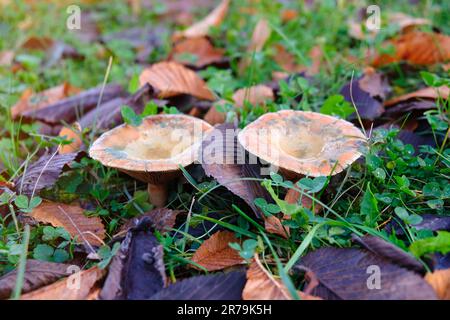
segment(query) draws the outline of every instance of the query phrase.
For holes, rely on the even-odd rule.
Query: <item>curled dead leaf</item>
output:
[[[258,217],[262,217],[262,213],[253,202],[257,198],[263,198],[270,202],[272,201],[270,196],[267,192],[256,179],[261,179],[259,164],[251,164],[242,161],[245,159],[245,150],[237,143],[236,130],[233,124],[225,123],[215,127],[202,142],[202,148],[200,148],[200,159],[203,168],[207,176],[211,176],[233,193],[245,201],[248,205]]]
[[[241,271],[232,271],[234,272],[222,273],[218,273],[207,275],[195,276],[182,280],[170,285],[149,299],[153,300],[242,300],[242,291],[245,284],[245,273]]]
[[[289,238],[290,234],[289,228],[287,226],[283,226],[281,220],[275,216],[271,215],[273,216],[266,217],[268,216],[264,216],[265,230],[270,233],[279,235],[287,239]]]
[[[236,107],[240,108],[244,107],[246,101],[247,102],[254,106],[261,105],[268,101],[274,101],[274,94],[272,88],[264,85],[257,85],[251,87],[239,89],[233,95],[233,100],[235,103]]]
[[[21,293],[27,293],[54,282],[61,278],[70,275],[70,265],[66,264],[49,262],[37,260],[27,260],[26,265],[22,289]],[[6,274],[0,278],[0,299],[8,299],[11,295],[15,287],[17,276],[17,269]]]
[[[297,204],[301,197],[301,204],[304,208],[311,210],[312,210],[314,206],[314,212],[315,214],[319,213],[322,209],[322,206],[315,202],[309,197],[304,195],[302,198],[301,193],[294,189],[289,189],[286,194],[284,199],[287,203],[292,204]]]
[[[276,278],[267,270],[264,267],[261,263],[257,254],[255,254],[254,259],[250,265],[250,267],[247,272],[247,281],[242,295],[244,300],[291,300],[292,298],[288,290],[281,280]],[[308,295],[302,292],[296,291],[302,300],[320,300],[320,298]]]
[[[388,18],[388,19],[390,23],[398,25],[404,33],[411,31],[416,27],[418,26],[425,25],[431,25],[431,21],[427,19],[423,18],[418,18],[407,15],[403,13],[398,12],[396,13],[391,13]]]
[[[180,41],[175,44],[169,56],[169,60],[173,60],[185,65],[201,68],[211,64],[223,62],[224,60],[224,50],[222,49],[215,48],[207,38],[203,37],[198,37],[196,38],[188,38]]]
[[[140,219],[137,224],[128,231],[126,237],[122,242],[118,253],[113,257],[106,280],[100,294],[100,298],[106,300],[124,299],[129,300],[141,300],[149,298],[161,290],[166,284],[165,268],[163,258],[163,248],[154,235],[153,222],[146,216]]]
[[[450,300],[450,269],[445,269],[443,270],[437,270],[431,273],[426,273],[425,279],[432,287],[435,291],[439,299],[444,300]]]
[[[67,83],[62,83],[64,84],[48,89],[36,94],[30,89],[25,90],[19,100],[11,109],[11,114],[14,119],[27,112],[33,112],[39,110],[79,92],[80,92],[80,89],[74,87]]]
[[[431,23],[428,19],[412,17],[403,13],[392,13],[388,15],[388,20],[390,25],[398,25],[402,33],[406,33],[410,32],[414,30],[419,26],[426,25],[431,25]],[[359,21],[351,20],[348,24],[348,32],[351,37],[358,40],[372,39],[379,33],[379,29],[374,29],[368,30],[367,28],[363,29],[363,24],[366,20]]]
[[[81,147],[83,143],[81,137],[81,133],[82,129],[79,123],[75,122],[72,126],[73,127],[66,127],[62,128],[59,134],[60,137],[64,137],[65,139],[70,141],[71,140],[70,144],[60,145],[59,150],[59,154],[65,154],[70,153],[79,152]]]
[[[284,22],[288,22],[297,18],[298,16],[298,11],[293,9],[284,9],[281,13],[281,20]]]
[[[267,86],[263,85],[257,85],[249,87],[238,89],[232,96],[233,101],[236,108],[243,108],[246,102],[254,106],[264,105],[267,101],[274,101],[274,96],[273,89]],[[204,120],[213,125],[224,123],[226,120],[226,116],[225,112],[220,111],[216,108],[226,104],[226,100],[219,100],[212,106],[210,108],[204,117]]]
[[[376,67],[381,67],[391,63],[404,61],[411,64],[422,65],[430,65],[450,60],[450,36],[436,33],[429,33],[414,31],[402,35],[394,39],[387,41],[385,45],[394,47],[396,53],[390,54],[383,54],[376,56],[372,63]]]
[[[54,40],[50,38],[46,37],[38,37],[32,36],[27,39],[23,42],[21,46],[23,49],[34,50],[46,50],[50,48],[54,45]]]
[[[209,271],[221,270],[225,268],[244,263],[244,260],[235,249],[232,249],[228,244],[239,241],[232,232],[226,231],[218,231],[205,241],[202,244],[197,250],[193,256],[192,261],[202,266]]]
[[[220,100],[209,108],[203,119],[207,122],[212,125],[221,124],[225,122],[226,120],[226,115],[225,113],[218,110],[217,107],[219,105],[225,103],[224,100]]]
[[[100,103],[104,103],[115,98],[124,96],[126,94],[121,85],[112,83],[105,86],[101,85],[81,92],[71,96],[46,105],[36,110],[28,110],[23,113],[24,118],[32,120],[38,120],[53,125],[58,124],[64,121],[67,123],[72,123],[76,121],[78,116],[85,114],[96,107]]]
[[[312,290],[313,294],[317,295],[325,299],[334,300],[372,300],[376,299],[397,300],[420,300],[437,299],[433,290],[423,279],[419,274],[401,267],[389,260],[379,255],[366,250],[362,250],[351,248],[340,248],[324,247],[309,253],[301,259],[300,264],[302,269],[314,273],[320,284]],[[368,271],[373,266],[377,266],[382,285],[376,290],[372,290],[368,285]],[[375,270],[370,273],[374,274]]]
[[[141,86],[145,85],[147,83],[160,91],[160,98],[166,98],[182,94],[186,94],[194,96],[200,99],[211,100],[215,100],[214,94],[210,90],[202,79],[193,71],[175,62],[162,62],[155,64],[150,67],[143,70],[139,78]]]
[[[201,37],[208,35],[210,27],[215,27],[220,25],[224,19],[228,11],[230,3],[230,0],[222,0],[220,4],[210,13],[203,19],[199,21],[183,31],[175,32],[173,36],[174,39],[186,38],[190,38]]]
[[[284,46],[280,44],[275,44],[274,48],[275,50],[273,57],[274,61],[285,71],[289,73],[295,73],[303,71],[303,67],[297,64],[295,57],[295,56],[288,52]],[[285,78],[285,75],[283,75],[283,78]]]
[[[319,45],[312,47],[308,55],[311,60],[311,64],[309,66],[305,66],[297,64],[295,56],[286,50],[285,47],[277,43],[275,46],[274,61],[285,71],[289,74],[296,73],[305,72],[306,75],[312,76],[319,73],[323,57],[323,51]],[[285,74],[274,73],[274,77],[283,79],[289,75]]]
[[[133,227],[137,225],[144,219],[148,219],[151,221],[152,227],[162,233],[171,231],[175,224],[176,218],[182,211],[177,210],[173,210],[166,208],[156,208],[146,213],[141,216],[136,217],[130,220],[122,226],[119,233],[115,235],[115,237],[119,236],[129,231]]]
[[[17,193],[24,194],[29,196],[38,194],[41,190],[49,187],[53,185],[59,177],[65,167],[67,167],[72,161],[77,160],[77,153],[71,153],[62,155],[54,154],[44,155],[35,162],[29,165],[25,172],[14,180],[14,183]]]
[[[271,34],[271,28],[267,20],[261,18],[256,25],[253,32],[251,39],[246,51],[247,53],[242,59],[239,64],[239,70],[241,73],[244,72],[246,68],[250,65],[253,53],[256,52],[260,52],[263,48],[266,42],[269,38]]]
[[[93,267],[91,269],[80,271],[62,280],[26,294],[21,297],[22,300],[85,300],[92,296],[93,292],[98,291],[96,284],[98,281],[102,279],[106,272],[106,270]],[[74,284],[74,279],[79,279],[76,284]]]
[[[374,120],[381,116],[385,112],[383,102],[390,91],[391,90],[386,78],[372,68],[366,68],[362,76],[346,84],[341,88],[340,92],[349,103],[354,104],[358,111],[359,116],[363,119]],[[354,113],[353,117],[356,117]]]
[[[388,107],[392,106],[404,101],[412,99],[430,99],[435,100],[440,98],[444,99],[448,99],[450,93],[450,89],[447,85],[435,88],[433,87],[429,87],[422,89],[409,93],[387,100],[384,104],[387,108]]]
[[[80,243],[84,243],[89,246],[94,245],[98,246],[104,244],[103,240],[105,237],[105,229],[100,218],[96,217],[86,217],[84,214],[84,209],[78,206],[51,202],[44,202],[34,209],[29,215],[37,221],[66,229],[68,233]]]

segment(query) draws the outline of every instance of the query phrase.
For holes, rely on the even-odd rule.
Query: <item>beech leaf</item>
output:
[[[197,250],[193,256],[192,261],[200,265],[209,271],[221,270],[244,262],[244,260],[240,257],[239,252],[229,246],[230,243],[239,242],[232,232],[226,231],[218,231],[205,241],[202,244]]]

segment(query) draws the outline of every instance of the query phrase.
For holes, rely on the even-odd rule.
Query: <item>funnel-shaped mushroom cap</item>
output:
[[[351,123],[334,117],[317,113],[289,110],[283,110],[278,112],[265,114],[243,129],[238,136],[238,140],[243,147],[252,154],[278,167],[283,171],[294,175],[323,176],[339,173],[361,156],[361,148],[366,144],[366,139],[363,133]]]
[[[209,124],[200,119],[184,115],[156,115],[144,118],[142,124],[137,127],[125,124],[119,126],[105,133],[94,142],[89,152],[90,156],[106,166],[116,168],[127,173],[136,178],[149,183],[160,183],[170,179],[179,169],[179,165],[186,167],[196,160],[203,135],[213,128]]]

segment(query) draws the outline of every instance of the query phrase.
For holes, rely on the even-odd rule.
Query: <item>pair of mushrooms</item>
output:
[[[238,136],[239,143],[251,154],[280,168],[281,173],[290,180],[305,176],[323,176],[339,173],[361,156],[360,148],[366,141],[364,134],[352,124],[346,121],[318,113],[288,110],[283,110],[278,112],[265,114],[243,129]],[[150,202],[157,207],[165,207],[167,200],[167,184],[181,175],[180,165],[186,167],[197,161],[203,137],[212,131],[213,127],[203,120],[185,115],[157,115],[146,117],[138,128],[124,124],[105,133],[94,142],[89,152],[91,157],[106,166],[115,168],[137,179],[147,183]]]

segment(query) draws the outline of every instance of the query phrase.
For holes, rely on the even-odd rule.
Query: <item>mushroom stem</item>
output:
[[[165,206],[167,202],[168,194],[168,189],[166,184],[150,184],[149,182],[148,186],[148,190],[150,202],[156,207],[160,208]]]

